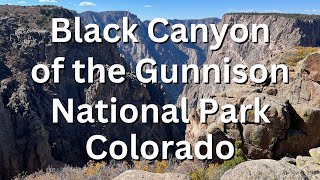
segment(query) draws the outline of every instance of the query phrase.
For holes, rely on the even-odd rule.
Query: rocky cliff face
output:
[[[202,65],[206,58],[206,53],[208,49],[208,44],[202,42],[202,34],[199,32],[198,40],[196,44],[192,43],[186,44],[188,43],[175,44],[170,40],[167,42],[162,44],[158,44],[151,41],[148,35],[148,27],[149,21],[142,22],[137,16],[128,12],[118,11],[113,12],[103,12],[99,13],[93,12],[86,12],[78,14],[81,18],[84,24],[94,23],[99,25],[104,28],[106,24],[115,23],[121,26],[123,17],[129,17],[130,23],[134,23],[139,25],[139,27],[135,33],[135,35],[139,41],[139,43],[127,43],[119,42],[118,44],[120,53],[124,56],[125,60],[134,68],[136,63],[143,58],[152,58],[159,64],[167,64],[169,67],[173,64],[181,65],[184,64],[193,64]],[[183,84],[170,84],[172,85],[163,84],[167,96],[170,103],[175,103],[178,97],[181,93],[183,89]],[[168,20],[171,25],[180,23],[185,25],[188,29],[188,34],[190,37],[190,30],[191,24],[214,24],[220,21],[216,18],[206,18],[208,19],[192,20]],[[164,34],[171,34],[172,30],[170,27],[166,28],[158,25],[155,31],[157,36],[161,37]],[[168,71],[169,77],[171,77],[171,70]]]
[[[318,100],[320,87],[317,79],[319,71],[317,64],[319,60],[319,53],[312,54],[303,60],[306,54],[317,51],[317,48],[296,47],[299,46],[320,46],[320,40],[319,34],[320,30],[320,22],[318,17],[312,16],[308,16],[269,14],[228,14],[223,17],[220,25],[225,24],[242,23],[247,25],[263,23],[267,24],[270,29],[270,43],[266,44],[262,42],[255,44],[249,41],[242,44],[233,43],[231,39],[227,38],[221,49],[213,52],[208,51],[208,57],[205,64],[217,64],[222,65],[224,56],[232,59],[231,66],[240,63],[250,66],[254,64],[263,64],[268,67],[272,64],[287,64],[290,68],[290,83],[273,85],[269,84],[258,85],[250,82],[243,85],[229,84],[202,84],[198,85],[192,84],[186,85],[181,96],[186,96],[189,100],[189,109],[199,110],[199,100],[202,98],[213,98],[217,100],[219,104],[235,104],[239,106],[242,104],[252,104],[255,96],[264,99],[262,103],[272,105],[267,114],[272,124],[252,124],[254,117],[248,117],[248,123],[244,124],[234,124],[224,125],[220,120],[220,114],[208,117],[208,124],[199,124],[198,112],[194,111],[190,116],[193,122],[187,126],[186,137],[187,141],[195,141],[204,137],[208,133],[216,133],[217,129],[225,133],[226,137],[242,142],[243,148],[250,158],[279,158],[288,153],[293,155],[306,154],[310,148],[316,147],[320,145],[319,135],[316,129],[320,127],[319,100]],[[210,77],[214,77],[213,71]]]
[[[124,83],[117,85],[108,82],[104,84],[97,83],[91,84],[79,84],[75,82],[71,65],[76,60],[86,63],[88,57],[93,57],[95,63],[110,65],[117,63],[129,67],[119,54],[116,46],[107,43],[87,44],[78,44],[73,40],[67,43],[58,44],[51,42],[51,17],[74,18],[74,13],[62,8],[49,6],[36,7],[0,6],[0,113],[1,117],[0,140],[0,179],[6,179],[23,171],[32,172],[51,165],[55,166],[64,163],[75,165],[84,165],[89,158],[85,151],[86,140],[91,136],[97,134],[105,135],[109,142],[120,139],[129,145],[128,141],[131,133],[137,133],[138,143],[152,139],[158,142],[167,139],[173,139],[179,136],[173,127],[157,124],[153,125],[136,123],[131,125],[126,125],[119,123],[115,125],[91,124],[67,124],[61,116],[59,124],[52,124],[52,98],[59,98],[66,106],[68,98],[73,98],[75,108],[84,103],[93,104],[99,100],[104,100],[105,103],[110,103],[110,97],[117,97],[119,105],[130,103],[141,107],[142,103],[146,104],[151,103],[162,105],[166,102],[161,89],[155,86],[143,86],[129,73]],[[61,84],[54,84],[50,81],[42,85],[35,83],[31,78],[31,68],[38,63],[52,64],[54,59],[61,56],[66,58],[65,65],[66,69],[61,74]],[[106,148],[102,145],[97,145],[94,150]]]

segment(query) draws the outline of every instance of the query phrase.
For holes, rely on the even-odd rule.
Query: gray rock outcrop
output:
[[[160,180],[158,179],[165,180],[191,180],[191,179],[188,175],[175,173],[154,173],[138,170],[128,170],[116,177],[114,180],[126,180],[130,179],[139,180]]]
[[[308,177],[311,180],[313,180],[320,179],[320,163],[319,159],[320,155],[320,147],[309,150],[310,156],[298,156],[296,159],[296,163],[297,167],[303,171]]]
[[[221,180],[236,180],[259,179],[282,179],[301,180],[305,179],[306,180],[308,179],[306,175],[299,169],[293,165],[285,162],[278,161],[266,159],[262,159],[260,160],[254,160],[245,162],[238,165],[235,168],[228,171],[221,177]]]

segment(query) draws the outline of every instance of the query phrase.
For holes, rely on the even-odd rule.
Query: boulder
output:
[[[309,74],[309,78],[313,80],[314,81],[320,81],[320,55],[319,53],[315,53],[310,55],[305,59],[304,64],[304,71],[308,73]]]
[[[148,180],[160,180],[158,179],[165,180],[190,180],[192,179],[188,176],[184,174],[172,173],[164,173],[162,174],[158,173],[154,173],[138,170],[128,170],[116,177],[114,180],[130,180],[128,179],[141,180],[143,179]]]
[[[296,163],[297,167],[303,171],[308,177],[309,179],[313,180],[320,179],[320,167],[319,154],[319,150],[320,148],[315,148],[310,150],[309,151],[309,152],[311,156],[298,156],[296,159]]]
[[[285,162],[266,159],[262,159],[260,160],[254,160],[245,162],[238,165],[235,168],[228,171],[221,177],[221,180],[231,180],[235,179],[235,178],[239,180],[256,179],[282,179],[299,180],[308,179],[308,177],[299,169],[293,165]]]
[[[314,148],[309,150],[309,153],[312,158],[318,163],[320,164],[320,147],[316,148]]]

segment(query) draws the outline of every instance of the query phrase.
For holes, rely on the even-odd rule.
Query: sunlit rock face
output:
[[[320,45],[319,37],[320,27],[320,21],[318,16],[270,14],[243,14],[228,14],[223,17],[220,25],[240,23],[250,26],[252,24],[268,24],[270,33],[270,43],[264,43],[262,30],[259,35],[260,39],[258,43],[252,43],[249,39],[248,42],[239,44],[234,42],[227,36],[220,50],[214,51],[208,51],[206,64],[215,64],[224,65],[223,58],[228,57],[231,59],[230,65],[240,64],[244,64],[250,67],[255,64],[262,64],[269,68],[274,64],[285,64],[289,66],[289,75],[290,79],[289,84],[282,83],[282,76],[281,72],[278,78],[280,83],[276,84],[265,83],[263,84],[255,84],[251,82],[241,85],[233,83],[229,84],[216,84],[213,82],[209,84],[190,84],[186,85],[181,96],[189,98],[189,109],[194,109],[199,114],[200,104],[200,99],[207,98],[214,98],[220,105],[229,104],[235,104],[239,106],[243,104],[253,104],[255,96],[262,99],[262,104],[267,104],[271,106],[266,113],[271,122],[270,124],[263,123],[259,124],[253,124],[254,118],[253,113],[248,113],[248,122],[244,124],[223,124],[220,120],[221,113],[218,113],[213,116],[208,116],[208,124],[198,124],[199,118],[193,114],[192,117],[193,122],[187,125],[186,139],[191,142],[207,133],[212,133],[216,129],[220,129],[229,138],[233,139],[242,143],[242,148],[250,158],[279,158],[287,154],[295,155],[306,154],[310,148],[319,146],[319,132],[316,132],[320,125],[319,106],[319,88],[318,77],[319,69],[317,63],[319,60],[318,48],[314,48]],[[214,79],[214,71],[209,75]]]

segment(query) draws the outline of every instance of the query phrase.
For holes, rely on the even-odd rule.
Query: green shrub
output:
[[[5,16],[8,16],[9,15],[8,11],[4,11],[2,14]]]
[[[26,16],[20,16],[19,21],[19,23],[23,25],[27,25],[29,22]]]
[[[41,14],[46,16],[49,17],[52,15],[52,11],[49,9],[40,9],[40,12]]]
[[[230,169],[234,168],[237,165],[241,163],[246,161],[247,159],[244,154],[241,148],[240,149],[241,143],[242,142],[238,141],[235,144],[235,154],[233,158],[229,160],[225,161],[221,164],[210,164],[205,168],[201,168],[197,169],[193,172],[190,175],[193,180],[211,180],[220,179],[220,178],[224,173]]]
[[[200,168],[198,169],[194,172],[191,174],[190,175],[191,179],[194,180],[203,180],[208,179],[207,173],[208,175],[207,169],[204,169]]]

